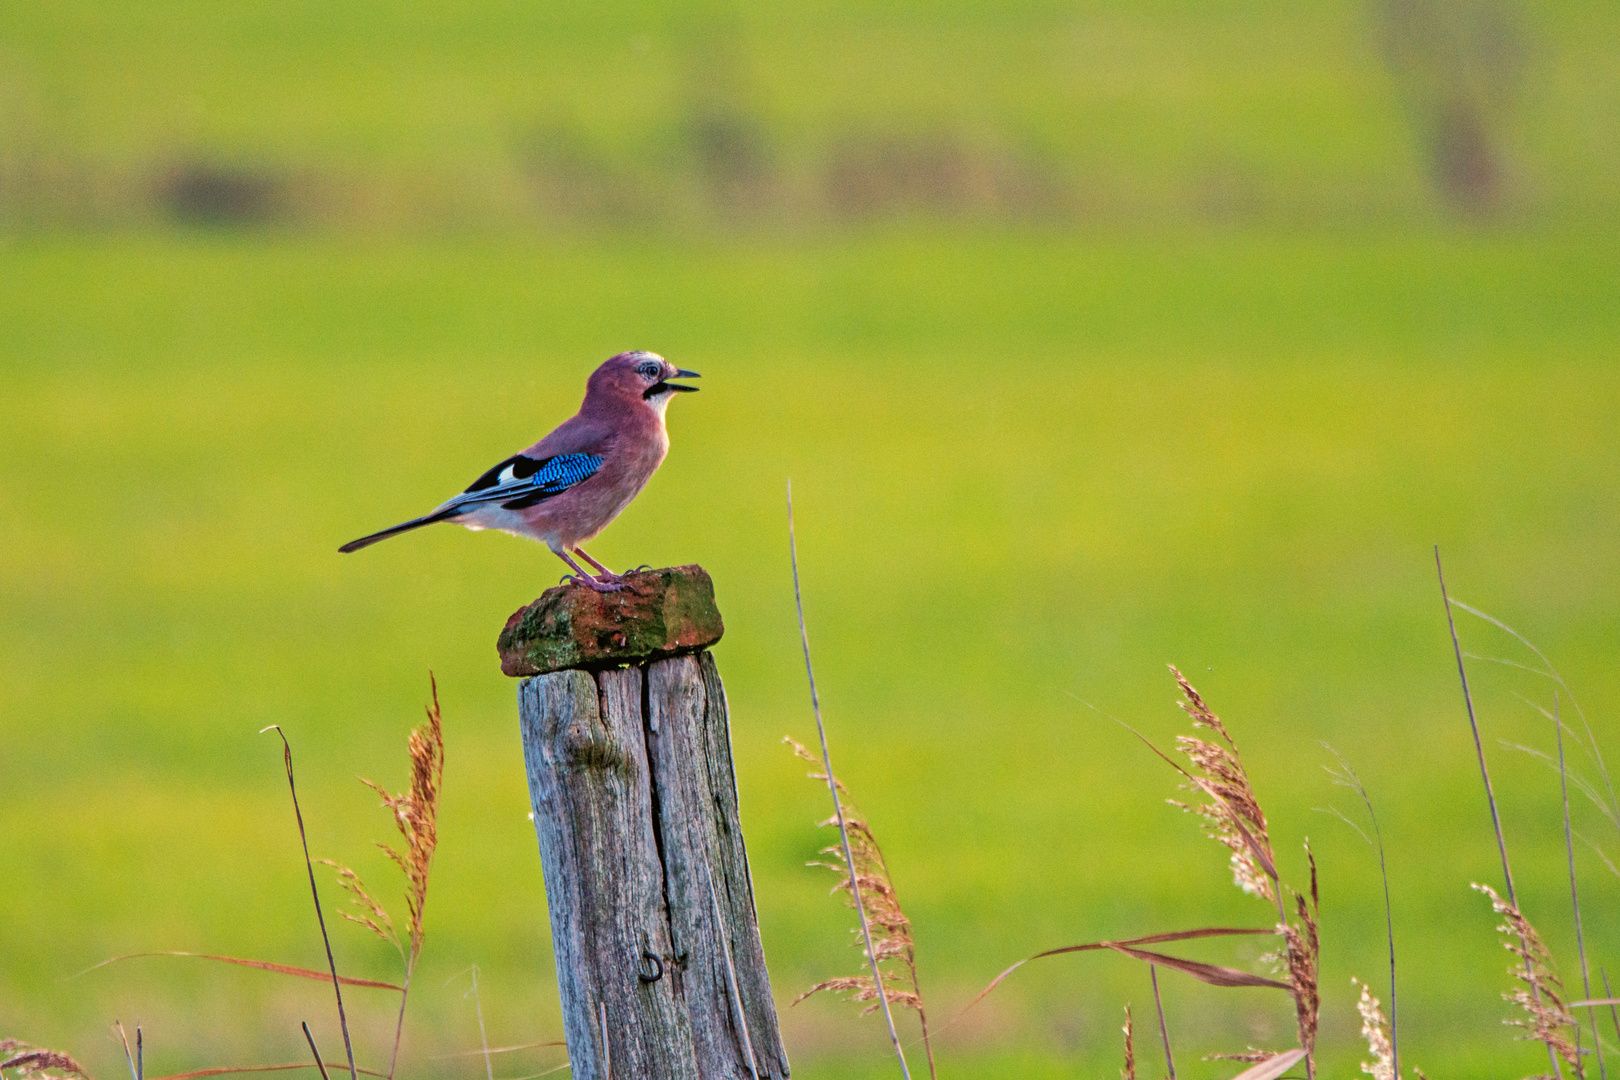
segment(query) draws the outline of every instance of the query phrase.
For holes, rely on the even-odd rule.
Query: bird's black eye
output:
[[[638,375],[649,380],[655,380],[662,375],[662,365],[651,361],[647,361],[638,365],[637,370]]]

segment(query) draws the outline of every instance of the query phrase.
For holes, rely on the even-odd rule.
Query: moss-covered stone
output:
[[[628,589],[604,594],[582,585],[567,584],[548,589],[540,598],[512,615],[497,640],[503,674],[517,678],[572,668],[601,668],[642,662],[703,650],[721,639],[724,627],[715,603],[712,579],[700,566],[690,565],[629,574],[625,579]]]

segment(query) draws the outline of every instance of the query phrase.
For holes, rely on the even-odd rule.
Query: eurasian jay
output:
[[[669,382],[673,378],[698,378],[697,372],[678,369],[654,352],[637,351],[618,354],[601,365],[589,378],[580,411],[536,444],[490,468],[461,493],[425,515],[347,543],[338,550],[349,553],[388,537],[439,521],[453,521],[475,531],[491,528],[543,542],[573,570],[576,580],[600,592],[626,589],[623,579],[586,553],[580,545],[596,537],[639,493],[663,461],[670,447],[663,415],[674,393],[696,391],[697,387]],[[585,559],[598,573],[595,578],[576,564],[569,551]]]

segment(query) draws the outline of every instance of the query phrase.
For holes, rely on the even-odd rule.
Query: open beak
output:
[[[664,383],[670,391],[689,392],[695,392],[701,388],[693,386],[670,382],[666,379]],[[670,378],[701,378],[700,373],[683,369],[678,369]]]

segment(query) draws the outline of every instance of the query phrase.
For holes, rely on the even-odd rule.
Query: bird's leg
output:
[[[627,587],[615,579],[613,580],[600,581],[584,571],[565,551],[559,550],[554,552],[575,571],[574,580],[598,592],[622,591]]]
[[[622,580],[626,575],[614,573],[587,553],[582,547],[576,546],[572,550],[598,571],[598,577],[602,580],[618,582]]]

